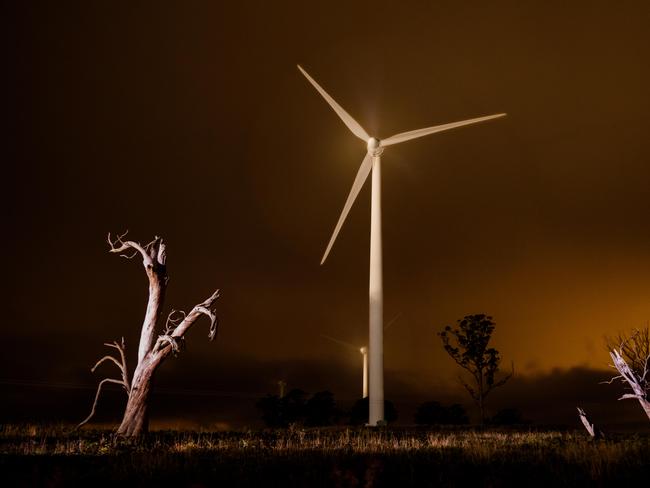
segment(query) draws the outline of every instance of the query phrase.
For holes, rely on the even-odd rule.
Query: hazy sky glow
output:
[[[649,8],[646,2],[497,2],[469,7],[466,2],[374,2],[246,2],[196,2],[186,5],[88,3],[3,5],[7,118],[10,128],[4,143],[4,305],[6,351],[2,360],[4,378],[92,383],[87,368],[103,353],[101,343],[123,336],[134,353],[146,297],[146,280],[139,264],[108,255],[105,234],[130,229],[130,237],[146,242],[157,233],[168,239],[170,284],[167,306],[187,309],[219,286],[223,293],[218,308],[222,326],[217,342],[207,344],[205,324],[197,324],[184,357],[164,366],[160,383],[183,387],[177,372],[200,368],[194,388],[213,388],[225,376],[255,378],[236,391],[272,390],[279,374],[308,391],[330,387],[328,377],[301,378],[301,360],[350,372],[351,379],[339,388],[351,396],[360,381],[359,358],[320,338],[323,333],[360,345],[366,342],[370,192],[367,183],[352,209],[325,266],[318,264],[365,150],[297,70],[298,62],[368,131],[380,136],[503,111],[509,117],[393,146],[382,158],[385,317],[404,314],[385,336],[386,395],[390,397],[391,382],[430,392],[454,384],[456,372],[434,332],[466,314],[486,312],[497,320],[495,344],[523,377],[574,367],[607,368],[602,336],[645,324],[650,317],[650,198],[650,122]],[[283,364],[279,369],[245,366],[264,363]]]

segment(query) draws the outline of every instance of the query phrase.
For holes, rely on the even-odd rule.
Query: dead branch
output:
[[[168,315],[165,326],[164,334],[167,335],[172,333],[174,329],[178,326],[187,315],[184,311],[180,310],[172,310]],[[175,317],[176,315],[180,315],[180,317]]]
[[[105,346],[117,349],[120,355],[121,362],[114,357],[109,355],[103,357],[91,368],[91,372],[95,371],[97,367],[105,361],[111,361],[119,367],[121,373],[123,385],[128,395],[130,391],[130,387],[125,352],[125,344],[123,336],[119,344],[116,340],[112,343],[104,343]]]
[[[122,380],[107,378],[101,381],[98,386],[91,412],[87,418],[76,426],[79,428],[89,421],[94,415],[101,390],[103,384],[108,382],[121,385],[125,390],[128,396],[130,393],[130,385],[125,354],[125,344],[123,336],[121,342],[105,343],[104,345],[108,347],[113,347],[119,351],[121,361],[110,355],[103,356],[91,369],[93,373],[104,361],[111,361],[119,367],[121,374]]]
[[[619,400],[628,399],[641,399],[644,398],[636,394],[623,394],[619,399]]]
[[[173,338],[183,337],[185,333],[194,322],[202,315],[206,315],[210,320],[210,327],[208,336],[211,341],[216,337],[217,327],[217,318],[214,311],[210,309],[214,303],[219,297],[220,290],[216,290],[212,295],[203,302],[195,306],[184,318],[171,334]]]
[[[608,352],[614,349],[618,350],[632,371],[636,372],[640,376],[644,376],[650,366],[650,326],[646,326],[640,329],[633,329],[629,336],[621,332],[617,336],[610,338],[606,337],[605,341]],[[649,388],[650,384],[646,382],[645,389]]]
[[[107,240],[110,247],[109,252],[112,253],[117,254],[127,259],[131,259],[139,253],[143,258],[143,263],[145,267],[153,266],[153,258],[145,247],[141,246],[138,242],[132,241],[124,241],[123,239],[128,233],[128,229],[126,232],[118,236],[112,241],[110,232],[108,233]],[[151,247],[160,238],[156,237],[153,242],[146,245]],[[133,254],[122,254],[130,249],[134,250]]]
[[[210,308],[219,297],[219,290],[216,290],[210,297],[203,302],[197,305],[187,314],[182,311],[173,311],[168,315],[164,334],[159,336],[153,348],[153,352],[163,351],[168,347],[175,356],[181,349],[184,342],[184,334],[202,314],[206,316],[210,319],[210,327],[208,336],[211,341],[215,338],[217,330],[217,318],[215,312]],[[173,318],[174,314],[181,314],[183,317]]]
[[[210,327],[208,336],[211,342],[215,338],[217,329],[217,318],[214,312],[205,307],[199,306],[201,307],[196,307],[196,311],[207,316],[210,320]]]
[[[154,347],[153,351],[156,352],[164,348],[165,344],[169,345],[174,356],[176,356],[180,351],[184,342],[184,338],[176,338],[170,335],[166,334],[164,335],[160,335]]]
[[[99,383],[94,400],[91,411],[87,418],[85,419],[76,426],[77,429],[84,425],[94,416],[102,386],[106,383],[113,383],[118,384],[124,386],[123,381],[110,378],[105,378]]]
[[[644,398],[646,394],[644,390],[643,385],[647,373],[647,369],[643,372],[643,376],[641,376],[632,370],[622,356],[619,350],[614,349],[610,352],[610,356],[612,359],[614,368],[620,373],[619,377],[633,390],[634,395],[625,395],[619,399],[630,398]]]
[[[621,349],[613,349],[609,352],[613,362],[613,367],[617,370],[620,375],[615,378],[620,378],[632,391],[632,393],[628,393],[621,396],[618,400],[630,399],[634,399],[638,400],[648,417],[650,418],[650,402],[648,395],[646,377],[648,372],[647,363],[642,372],[636,372],[628,365],[621,353]]]
[[[120,368],[126,391],[130,394],[130,383],[127,364],[125,354],[125,342],[123,336],[121,339],[121,344],[116,341],[112,343],[105,343],[104,345],[117,349],[120,355],[121,360],[121,364]]]
[[[610,384],[610,385],[616,381],[617,379],[621,379],[624,378],[620,375],[618,375],[613,377],[609,380],[605,380],[598,383],[601,384]],[[611,365],[609,366],[613,367],[615,366]]]
[[[167,260],[167,253],[165,244],[161,237],[156,236],[153,241],[148,243],[143,246],[139,242],[122,240],[129,232],[128,230],[123,234],[118,235],[115,239],[111,239],[110,231],[106,240],[111,248],[107,251],[113,254],[119,254],[121,258],[132,259],[139,254],[142,256],[142,263],[146,269],[153,269],[157,264],[163,266]],[[133,254],[123,254],[130,249],[134,250]]]
[[[121,370],[122,366],[118,360],[112,356],[108,355],[107,355],[98,360],[96,364],[91,368],[91,372],[95,372],[96,368],[102,363],[105,361],[111,361],[115,363]]]

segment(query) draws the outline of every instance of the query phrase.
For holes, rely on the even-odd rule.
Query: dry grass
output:
[[[5,425],[0,427],[0,467],[12,483],[20,483],[26,476],[39,484],[62,485],[78,482],[136,481],[140,485],[210,485],[220,482],[240,485],[289,486],[390,486],[399,480],[402,486],[458,486],[470,483],[480,486],[547,486],[551,484],[563,486],[590,486],[650,479],[650,439],[646,436],[626,436],[595,442],[580,432],[503,430],[413,429],[293,429],[270,431],[217,432],[158,432],[136,442],[115,440],[110,431],[70,432],[66,426]]]

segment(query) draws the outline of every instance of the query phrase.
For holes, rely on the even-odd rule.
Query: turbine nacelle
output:
[[[374,137],[370,137],[367,142],[367,147],[368,153],[372,155],[373,156],[378,156],[382,153],[384,148],[382,147],[381,142],[380,140]]]
[[[321,95],[352,133],[367,144],[367,152],[360,166],[349,194],[321,261],[321,265],[325,262],[335,240],[350,209],[366,180],[373,168],[374,160],[382,154],[385,147],[439,132],[444,131],[501,117],[506,115],[505,113],[486,116],[399,133],[382,140],[370,136],[361,125],[344,110],[299,64],[298,68],[308,81]]]

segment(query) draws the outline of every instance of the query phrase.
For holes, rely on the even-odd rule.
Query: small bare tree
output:
[[[614,339],[607,339],[607,346],[613,363],[612,367],[620,374],[605,383],[611,383],[619,378],[633,392],[625,394],[618,399],[637,399],[650,420],[650,331],[648,326],[642,329],[636,329],[629,337],[624,334],[620,334]]]
[[[94,371],[104,361],[113,362],[120,370],[122,379],[105,378],[99,383],[90,415],[77,426],[81,427],[93,417],[102,387],[106,383],[120,384],[127,393],[128,399],[122,421],[117,431],[118,435],[129,437],[139,435],[148,430],[148,404],[153,375],[162,362],[171,354],[177,355],[184,343],[184,336],[187,331],[202,314],[210,320],[209,337],[211,341],[215,338],[217,330],[217,319],[212,307],[214,303],[219,297],[219,289],[204,301],[194,306],[189,313],[172,310],[168,316],[162,334],[156,336],[157,327],[165,295],[168,279],[166,268],[166,248],[163,239],[158,237],[146,245],[124,239],[127,233],[117,236],[113,241],[109,232],[107,240],[110,247],[109,252],[131,260],[140,254],[149,282],[149,297],[144,320],[141,330],[138,352],[138,362],[130,381],[126,363],[124,338],[121,342],[105,343],[119,352],[119,359],[111,355],[103,356],[90,371]]]

